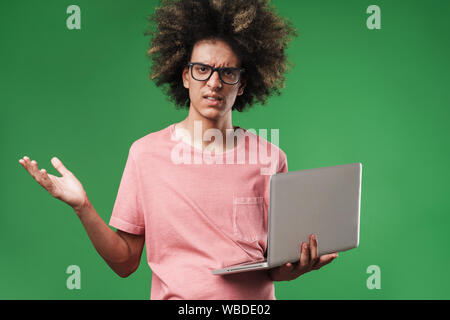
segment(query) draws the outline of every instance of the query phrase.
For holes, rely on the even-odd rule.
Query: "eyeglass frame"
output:
[[[187,64],[191,71],[191,75],[194,80],[199,81],[208,81],[211,77],[214,72],[217,71],[220,79],[222,83],[230,85],[235,85],[240,82],[241,78],[243,72],[245,72],[245,68],[231,67],[222,67],[216,68],[212,66],[203,63],[195,62],[188,62],[188,64]],[[193,70],[192,66],[195,65],[200,65],[202,66],[211,68],[211,72],[209,76],[205,79],[204,80],[200,80],[196,79],[193,75]],[[220,72],[225,69],[239,70],[239,79],[234,83],[228,83],[223,80]]]

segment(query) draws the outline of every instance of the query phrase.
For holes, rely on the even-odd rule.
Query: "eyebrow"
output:
[[[192,63],[196,63],[201,64],[206,66],[215,67],[211,65],[206,63],[201,62],[191,61]],[[225,66],[223,67],[218,67],[221,68],[225,68],[240,69],[240,67],[234,66]]]

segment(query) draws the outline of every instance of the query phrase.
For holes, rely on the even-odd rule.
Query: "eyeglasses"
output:
[[[193,62],[189,62],[188,65],[191,69],[191,75],[195,80],[200,81],[207,81],[212,75],[214,71],[218,72],[220,80],[226,84],[233,85],[239,82],[241,75],[245,70],[244,68],[228,67],[219,68],[215,68],[206,64],[199,63]]]

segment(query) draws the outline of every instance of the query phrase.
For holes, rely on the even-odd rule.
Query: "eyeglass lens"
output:
[[[192,67],[192,72],[193,76],[196,80],[203,81],[209,78],[210,74],[211,76],[212,69],[211,67],[197,64],[193,64]],[[240,71],[236,69],[226,68],[224,68],[219,71],[221,79],[226,83],[232,84],[236,83],[239,79],[240,75]]]

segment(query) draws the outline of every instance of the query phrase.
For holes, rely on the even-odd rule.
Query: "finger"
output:
[[[317,270],[333,261],[338,255],[336,251],[335,253],[329,254],[324,255],[320,256],[319,263],[318,261],[317,265],[312,269]]]
[[[294,269],[294,265],[292,263],[288,262],[285,264],[285,266],[288,272],[289,270],[289,272],[292,271]]]
[[[39,170],[38,167],[37,162],[34,160],[30,161],[29,157],[26,156],[19,160],[19,161],[23,166],[29,173],[40,185],[46,189],[51,192],[52,191],[54,186],[53,182],[48,175],[46,169],[43,169]]]
[[[57,171],[63,176],[69,174],[70,172],[57,157],[53,157],[51,160],[51,162]]]
[[[297,268],[300,270],[304,270],[309,265],[310,259],[310,254],[309,250],[308,245],[307,243],[302,243],[300,259],[300,262]]]
[[[53,194],[55,187],[53,182],[48,175],[46,169],[42,169],[39,171],[40,177],[40,184],[48,191],[52,194]]]
[[[32,171],[31,165],[31,161],[29,157],[25,156],[23,158],[23,163],[24,167],[28,172],[29,174],[33,176]]]
[[[33,159],[30,163],[30,169],[35,179],[39,177],[38,174],[39,174],[39,170],[37,164],[38,163],[34,160]]]
[[[27,156],[23,156],[25,157],[21,157],[23,158],[19,160],[19,161],[28,172],[28,162],[29,158]]]
[[[316,264],[317,264],[319,260],[318,251],[317,240],[315,235],[314,234],[310,236],[310,252],[311,256],[310,258],[312,267]]]
[[[23,158],[19,159],[19,163],[23,166],[24,169],[28,171],[26,157],[21,157]]]
[[[46,173],[46,170],[44,169],[39,170],[37,162],[34,160],[33,159],[30,163],[30,170],[33,177],[40,185],[46,189],[47,189],[49,180],[46,174],[44,175],[44,171]]]
[[[26,162],[24,158],[20,158],[22,159],[19,159],[19,163],[26,169]]]
[[[46,170],[44,169],[39,170],[37,162],[34,160],[33,159],[30,163],[30,169],[33,176],[38,183],[42,186],[47,189],[47,188],[49,185],[50,180],[47,175]]]

